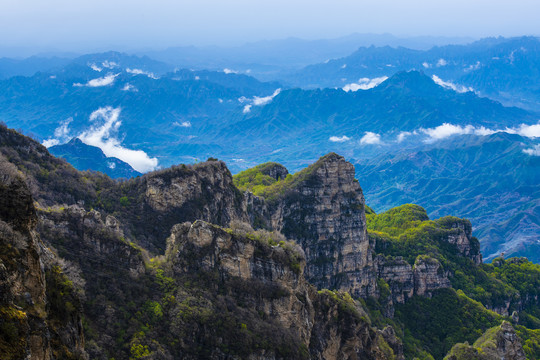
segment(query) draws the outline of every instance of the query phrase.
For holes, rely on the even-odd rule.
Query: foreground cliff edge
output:
[[[99,173],[80,172],[50,155],[44,147],[12,130],[0,126],[0,358],[5,359],[167,359],[188,358],[236,359],[401,359],[405,358],[496,359],[534,359],[540,356],[540,311],[538,305],[540,268],[524,259],[499,259],[484,265],[469,221],[452,217],[429,220],[424,209],[415,205],[405,205],[377,215],[366,205],[352,165],[336,154],[328,154],[309,167],[291,176],[279,163],[264,164],[232,177],[224,163],[213,159],[194,166],[180,165],[119,183]]]

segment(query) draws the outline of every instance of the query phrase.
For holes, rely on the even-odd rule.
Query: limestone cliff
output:
[[[101,195],[100,205],[109,213],[115,213],[125,228],[127,237],[136,238],[139,244],[154,252],[165,252],[165,240],[175,224],[185,221],[205,220],[215,224],[226,226],[233,220],[251,221],[252,214],[248,214],[248,204],[252,205],[254,200],[244,196],[233,184],[232,176],[223,162],[219,161],[209,161],[204,163],[192,165],[181,165],[147,174],[139,178],[132,179],[104,191]]]
[[[55,280],[66,280],[65,276],[59,267],[52,268],[43,263],[40,256],[43,246],[39,237],[35,230],[37,219],[32,197],[24,180],[15,168],[0,156],[0,167],[2,171],[0,177],[0,353],[3,359],[42,359],[65,358],[70,359],[85,358],[84,345],[80,310],[77,306],[79,300],[68,284],[63,284],[63,294],[56,293],[59,284]],[[57,305],[67,299],[71,300],[73,308],[68,314],[62,312]]]
[[[294,176],[293,180],[282,189],[276,189],[282,193],[277,194],[269,207],[273,228],[299,243],[307,255],[306,278],[319,288],[343,289],[356,296],[364,296],[375,293],[376,282],[371,268],[373,263],[371,247],[367,234],[363,195],[359,184],[354,178],[354,167],[341,156],[332,153],[323,157],[317,162]]]
[[[379,359],[400,358],[403,354],[394,352],[385,339],[399,343],[391,332],[383,336],[374,331],[366,320],[366,315],[361,308],[350,296],[329,291],[319,292],[304,279],[305,258],[302,250],[293,243],[282,241],[274,244],[272,233],[261,231],[246,234],[225,229],[200,221],[176,225],[169,240],[166,259],[171,263],[171,276],[182,280],[189,274],[216,274],[217,285],[226,293],[232,294],[241,293],[243,311],[238,312],[250,312],[257,315],[245,316],[247,329],[258,326],[273,327],[277,333],[288,334],[289,339],[303,350],[296,353],[299,358],[308,357],[314,359]],[[279,358],[284,355],[262,349],[251,354],[250,358],[266,359]],[[279,348],[294,346],[284,338]],[[256,320],[273,319],[267,324]],[[221,358],[215,350],[211,357]]]

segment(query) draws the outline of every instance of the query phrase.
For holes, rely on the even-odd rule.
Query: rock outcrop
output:
[[[298,358],[308,357],[314,359],[381,359],[400,358],[403,353],[395,353],[385,339],[393,340],[396,351],[400,351],[399,343],[393,335],[381,336],[371,328],[362,309],[350,296],[329,291],[318,292],[304,278],[305,259],[302,251],[295,243],[287,242],[273,245],[272,233],[262,232],[240,234],[200,221],[176,225],[169,240],[166,258],[171,264],[171,276],[183,280],[187,274],[216,274],[223,292],[228,293],[241,291],[244,308],[237,313],[249,311],[258,315],[244,317],[252,320],[245,327],[273,326],[275,338],[280,338],[284,333],[295,343],[300,344],[306,353],[299,351]],[[251,354],[250,358],[267,359],[278,358],[282,355],[262,349]],[[292,346],[285,339],[281,347]],[[273,319],[269,324],[262,323],[262,319]],[[221,358],[213,352],[212,357]]]
[[[394,317],[394,304],[404,304],[407,300],[416,295],[420,296],[431,297],[434,291],[439,289],[452,287],[447,276],[438,260],[425,256],[419,256],[416,260],[413,266],[400,257],[392,259],[387,259],[382,256],[377,256],[376,261],[378,272],[378,278],[383,280],[388,286],[389,294],[385,294],[390,298],[380,300],[386,300],[385,316]],[[379,288],[379,295],[384,290]]]
[[[467,344],[456,344],[445,358],[445,360],[525,360],[526,356],[519,338],[511,324],[504,320],[501,325],[487,330],[472,346]]]
[[[270,177],[276,180],[284,180],[289,173],[287,169],[282,165],[277,163],[272,162],[266,164],[260,169],[261,173]]]
[[[51,270],[42,263],[40,255],[42,243],[35,229],[37,218],[32,197],[24,180],[15,168],[0,156],[0,334],[0,353],[4,359],[34,359],[44,360],[56,358],[85,358],[84,341],[80,312],[76,307],[66,318],[54,305],[71,295],[69,287],[58,298],[54,298],[56,284],[48,279]],[[59,268],[55,270],[60,278],[64,275]],[[70,333],[69,337],[63,336]],[[79,300],[75,297],[74,302]]]
[[[482,256],[480,250],[480,245],[478,240],[472,236],[472,226],[469,220],[461,219],[449,216],[438,220],[439,225],[449,230],[445,239],[449,243],[455,245],[459,253],[464,256],[471,259],[476,264],[482,264]]]
[[[306,278],[319,288],[339,289],[348,291],[355,296],[365,296],[376,293],[376,280],[372,271],[373,259],[370,242],[367,235],[364,198],[359,184],[354,178],[354,167],[341,156],[332,153],[323,157],[314,164],[295,175],[295,179],[269,207],[271,213],[272,227],[300,244],[306,253]]]

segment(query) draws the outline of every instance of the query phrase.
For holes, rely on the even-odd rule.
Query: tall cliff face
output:
[[[297,174],[292,182],[269,208],[273,227],[300,244],[306,253],[306,278],[319,288],[341,289],[349,291],[356,296],[375,293],[375,282],[370,269],[373,262],[370,242],[366,232],[365,204],[361,188],[354,178],[354,167],[342,157],[333,153],[323,157],[319,161]]]
[[[39,221],[38,230],[43,240],[63,258],[68,271],[71,275],[70,280],[78,286],[86,301],[81,310],[85,318],[88,341],[85,347],[91,359],[100,359],[107,358],[104,348],[113,349],[117,346],[115,340],[120,332],[127,329],[119,329],[118,324],[123,321],[126,304],[132,303],[135,309],[147,300],[143,298],[149,290],[145,289],[149,282],[141,248],[132,243],[125,236],[122,225],[115,217],[93,210],[87,211],[77,205],[66,207],[55,207],[38,210]]]
[[[52,269],[41,262],[42,244],[35,230],[37,219],[32,197],[24,180],[13,166],[0,157],[0,325],[0,354],[7,359],[50,359],[60,357],[75,359],[85,357],[83,336],[80,313],[75,307],[69,316],[64,316],[55,305],[69,297],[75,304],[79,299],[71,293],[71,288],[67,287],[60,298],[54,298],[57,285],[50,274],[54,271],[58,274],[55,278],[65,279],[60,268]]]
[[[216,224],[226,226],[233,220],[250,221],[251,214],[247,214],[249,201],[233,184],[232,176],[222,161],[209,161],[204,163],[192,165],[181,165],[147,174],[139,178],[133,179],[103,191],[100,197],[100,204],[107,212],[117,214],[119,220],[125,225],[126,235],[136,238],[137,242],[153,252],[163,253],[165,249],[165,241],[174,225],[186,221],[204,220]]]
[[[242,300],[236,303],[237,313],[244,313],[245,328],[251,329],[263,326],[274,333],[274,341],[280,342],[278,349],[288,348],[288,352],[295,352],[297,358],[327,359],[383,359],[401,357],[400,353],[393,353],[384,337],[373,330],[365,320],[366,315],[350,296],[327,291],[318,293],[304,278],[305,259],[302,251],[296,244],[287,242],[273,243],[272,233],[262,231],[243,233],[223,229],[201,221],[176,225],[169,240],[166,258],[170,261],[171,276],[184,282],[191,274],[208,275],[215,274],[220,294],[239,296]],[[251,353],[250,358],[266,359],[281,358],[283,353],[263,349]],[[211,309],[220,301],[211,295]],[[215,349],[210,357],[221,358]],[[395,336],[386,336],[388,340],[397,341]],[[214,336],[221,337],[217,332]]]

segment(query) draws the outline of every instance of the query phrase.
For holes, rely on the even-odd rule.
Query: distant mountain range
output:
[[[203,70],[222,70],[226,68],[245,73],[250,72],[261,78],[270,79],[283,72],[301,68],[308,65],[339,57],[347,56],[361,46],[382,46],[386,45],[395,46],[402,46],[415,49],[427,49],[438,45],[471,43],[473,39],[465,37],[446,37],[422,36],[402,38],[389,34],[355,34],[331,39],[307,40],[296,38],[291,38],[253,42],[238,46],[183,46],[171,47],[161,50],[134,50],[129,53],[141,56],[148,56],[153,59],[167,63],[171,69],[180,68]],[[57,69],[64,66],[77,57],[76,53],[67,53],[52,49],[9,48],[0,46],[0,79],[19,75],[30,76],[39,71],[46,72]]]
[[[526,256],[534,262],[540,262],[540,151],[532,155],[537,142],[515,134],[498,133],[488,136],[465,135],[457,136],[429,145],[423,149],[403,150],[397,153],[383,154],[356,164],[356,176],[362,185],[368,204],[378,211],[383,211],[402,203],[414,202],[425,206],[430,216],[437,218],[451,214],[468,218],[472,222],[476,236],[483,239],[481,243],[484,259],[488,261],[503,253],[507,256]]]
[[[305,88],[323,87],[341,87],[360,82],[365,78],[370,79],[393,75],[396,71],[421,70],[431,76],[436,76],[440,82],[459,91],[474,91],[483,96],[488,96],[509,105],[514,105],[534,110],[540,111],[540,39],[536,37],[521,37],[519,38],[489,38],[464,45],[450,45],[432,48],[428,50],[417,50],[401,47],[362,47],[348,56],[309,66],[283,78],[282,82],[290,86],[297,86]]]
[[[464,66],[471,61],[473,48],[478,59],[498,58],[512,80],[505,84],[523,82],[523,89],[533,95],[536,66],[533,62],[536,38],[488,39],[471,45],[437,48],[427,51],[373,47],[359,50],[339,67],[354,74],[364,64],[371,73],[365,79],[332,88],[314,89],[292,88],[277,82],[264,82],[230,68],[219,71],[180,69],[154,59],[112,52],[79,57],[54,70],[0,80],[0,121],[31,134],[57,155],[64,157],[78,168],[102,171],[114,177],[125,177],[180,163],[194,163],[213,157],[226,161],[233,174],[265,161],[277,161],[293,173],[333,150],[357,165],[356,170],[370,204],[378,211],[410,201],[423,205],[432,217],[454,214],[470,218],[488,259],[502,252],[535,256],[539,228],[537,179],[540,131],[537,112],[503,105],[492,99],[480,96],[482,92],[465,82],[449,82],[451,72],[479,74],[480,68],[465,72]],[[326,71],[338,65],[339,61],[331,61],[299,72],[295,81],[311,71],[326,81],[336,75]],[[400,57],[404,69],[413,67],[421,70],[400,71],[397,65],[376,69],[389,55]],[[496,72],[486,71],[486,86],[492,86],[493,93],[505,88]],[[519,45],[512,62],[523,61],[531,66],[519,66],[522,72],[510,72],[514,66],[501,56]],[[109,167],[112,157],[128,165],[117,162],[114,170]],[[517,96],[512,87],[507,89],[510,97]],[[64,145],[74,138],[81,140]],[[415,65],[421,58],[425,64]],[[91,146],[102,149],[99,154]]]

